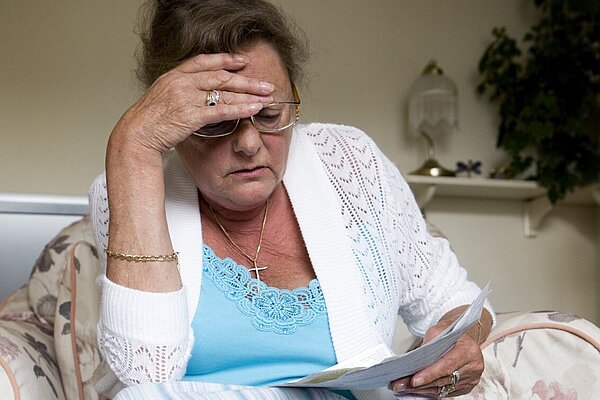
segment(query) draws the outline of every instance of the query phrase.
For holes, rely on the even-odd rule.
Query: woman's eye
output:
[[[280,111],[274,111],[268,110],[264,112],[260,112],[254,117],[256,117],[267,120],[275,119],[280,117],[281,113]]]
[[[254,118],[255,123],[260,127],[267,129],[273,129],[277,127],[281,120],[281,112],[272,113],[274,112],[266,112],[257,114]]]
[[[198,130],[198,132],[204,135],[209,136],[218,136],[233,131],[236,127],[237,123],[236,119],[231,121],[222,121],[217,123],[205,125]]]

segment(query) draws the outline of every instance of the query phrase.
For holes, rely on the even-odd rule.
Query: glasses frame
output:
[[[295,118],[287,125],[283,127],[276,129],[258,129],[255,123],[254,116],[251,116],[248,118],[253,126],[258,132],[263,133],[278,133],[290,127],[295,125],[298,121],[300,117],[300,110],[301,100],[298,93],[297,89],[294,83],[291,83],[294,101],[283,101],[271,102],[266,106],[269,107],[277,105],[295,105]],[[192,132],[192,134],[199,137],[208,139],[224,137],[234,133],[239,125],[241,118],[237,118],[239,119],[229,121],[235,121],[235,124],[231,131],[222,134],[214,135],[206,135],[201,133],[197,131]]]

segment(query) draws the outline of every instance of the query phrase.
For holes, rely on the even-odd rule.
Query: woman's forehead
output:
[[[241,50],[238,52],[249,58],[248,64],[238,72],[241,75],[259,79],[273,84],[276,88],[274,92],[274,96],[288,94],[290,93],[290,82],[287,70],[280,56],[273,46],[264,41],[259,41]]]

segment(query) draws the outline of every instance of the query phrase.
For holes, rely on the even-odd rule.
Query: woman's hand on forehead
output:
[[[257,99],[261,99],[265,96],[269,96],[273,92],[274,88],[272,83],[248,77],[235,73],[246,66],[249,60],[246,56],[237,54],[219,53],[221,54],[203,54],[190,58],[178,66],[173,70],[193,75],[198,81],[198,88],[205,90],[224,90],[242,94],[255,95]]]
[[[264,106],[273,101],[274,84],[236,73],[247,65],[248,59],[244,55],[228,54],[203,54],[191,58],[159,77],[137,102],[128,110],[122,119],[128,122],[125,126],[134,133],[133,143],[158,152],[162,154],[184,140],[202,126],[227,120],[250,117],[258,112]],[[212,90],[219,90],[219,103],[215,106],[207,106],[207,97]],[[120,123],[112,134],[117,134]]]

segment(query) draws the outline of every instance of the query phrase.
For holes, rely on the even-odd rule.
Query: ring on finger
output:
[[[207,95],[205,103],[206,106],[215,106],[219,103],[220,97],[220,92],[217,90],[212,90],[207,93]]]
[[[461,377],[461,375],[459,371],[458,370],[454,370],[450,377],[450,385],[454,385],[453,386],[457,384]]]
[[[440,388],[440,392],[438,394],[438,399],[440,399],[444,398],[456,390],[455,384],[448,384],[450,385],[445,385]]]

